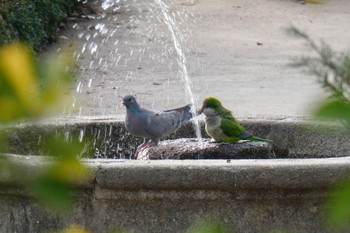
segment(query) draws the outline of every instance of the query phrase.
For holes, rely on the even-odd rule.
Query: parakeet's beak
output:
[[[198,112],[199,114],[203,113],[204,110],[203,107],[199,109]]]

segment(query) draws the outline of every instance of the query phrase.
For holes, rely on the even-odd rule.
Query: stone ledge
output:
[[[220,190],[225,191],[248,190],[260,190],[279,189],[283,190],[302,189],[309,190],[307,189],[321,190],[326,189],[333,185],[336,181],[350,174],[350,157],[343,157],[341,158],[307,159],[299,159],[239,160],[169,160],[143,161],[133,161],[127,160],[116,162],[112,162],[109,160],[99,162],[100,169],[97,173],[96,180],[98,186],[108,189],[125,190]]]
[[[146,197],[158,192],[170,193],[183,192],[189,194],[197,194],[203,192],[209,199],[211,191],[218,192],[231,192],[231,198],[250,198],[248,194],[257,198],[259,192],[266,193],[272,193],[277,192],[279,196],[287,198],[290,194],[291,198],[297,189],[308,194],[318,190],[323,194],[337,182],[350,174],[350,157],[344,157],[340,158],[308,159],[259,159],[249,160],[245,159],[239,160],[151,160],[146,161],[105,159],[97,160],[84,160],[85,164],[93,171],[93,175],[87,182],[76,181],[76,188],[82,190],[92,190],[96,198],[109,199],[115,199],[114,195],[125,196],[129,193],[136,197],[144,192]],[[19,161],[23,176],[38,171],[48,163],[48,159],[44,157],[31,156],[21,159],[22,156],[7,155],[15,161]],[[5,188],[2,193],[16,193],[23,196],[21,190],[16,190],[13,177],[9,177],[0,181],[0,185]],[[232,192],[238,195],[233,195]]]
[[[78,182],[74,194],[75,202],[73,211],[66,216],[48,213],[38,203],[22,190],[11,185],[12,179],[0,181],[1,222],[0,231],[30,233],[43,232],[49,229],[58,229],[71,224],[78,224],[93,232],[106,232],[114,227],[125,227],[133,232],[184,232],[199,218],[207,216],[223,220],[231,228],[240,232],[255,233],[277,229],[282,229],[300,232],[330,233],[335,231],[325,229],[322,219],[325,200],[334,184],[350,174],[350,157],[339,158],[305,159],[197,160],[115,160],[111,159],[83,160],[95,173],[88,182]],[[39,170],[51,160],[44,157],[7,155],[24,167],[22,175]]]

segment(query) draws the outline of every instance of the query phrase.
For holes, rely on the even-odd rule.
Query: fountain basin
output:
[[[135,232],[183,232],[200,218],[214,218],[220,220],[236,232],[265,232],[269,230],[291,230],[297,232],[334,232],[324,226],[323,211],[329,190],[340,180],[350,173],[349,145],[345,137],[347,133],[339,127],[330,127],[322,131],[318,124],[279,121],[263,122],[251,121],[243,123],[250,131],[260,136],[274,140],[278,159],[192,160],[150,160],[142,161],[119,159],[85,159],[84,162],[94,171],[91,179],[85,182],[78,182],[75,188],[76,202],[72,212],[64,216],[47,212],[34,200],[22,190],[16,187],[10,177],[0,182],[0,212],[0,232],[44,232],[50,229],[57,229],[72,224],[80,224],[92,232],[106,232],[112,228],[117,227]],[[87,123],[71,124],[62,124],[31,126],[31,133],[35,129],[52,129],[57,135],[60,131],[59,125],[66,129],[62,131],[66,134],[68,127],[72,136],[84,126],[86,136],[91,129],[100,129],[100,135],[109,135],[101,133],[104,129],[109,132],[109,127],[117,127],[119,123],[104,120]],[[31,173],[48,163],[45,156],[8,155],[9,158],[22,166],[24,172]],[[178,132],[177,136],[192,130],[189,125]],[[20,130],[11,134],[20,141]],[[27,126],[15,126],[24,130]],[[330,145],[338,148],[334,150]],[[37,139],[32,141],[38,144]],[[136,142],[131,140],[131,145]]]
[[[124,126],[124,122],[114,119],[86,118],[88,119],[76,118],[69,119],[65,118],[45,121],[33,124],[31,123],[22,123],[11,127],[7,127],[4,131],[9,136],[9,144],[7,148],[0,149],[0,152],[7,153],[27,155],[45,155],[43,148],[43,144],[46,139],[52,137],[61,137],[67,140],[74,138],[82,139],[82,143],[87,143],[83,140],[90,137],[91,141],[90,146],[94,148],[95,154],[83,154],[83,156],[93,158],[108,158],[125,159],[133,155],[138,145],[142,143],[143,139],[132,136],[126,130]],[[260,137],[273,140],[274,151],[277,158],[322,158],[350,156],[350,148],[349,131],[341,125],[333,124],[331,125],[318,122],[306,121],[278,120],[246,120],[241,122],[248,132]],[[164,139],[191,138],[197,137],[191,123],[187,123],[177,131]],[[202,135],[206,136],[204,129],[204,123],[200,122],[202,131]]]

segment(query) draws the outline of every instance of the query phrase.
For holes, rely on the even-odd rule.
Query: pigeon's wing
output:
[[[186,106],[179,108],[165,111],[157,113],[148,113],[147,116],[147,123],[145,127],[146,130],[148,134],[153,135],[151,136],[156,137],[160,138],[168,135],[180,127],[182,124],[187,122],[193,117],[191,113],[190,114],[191,105],[186,105]]]

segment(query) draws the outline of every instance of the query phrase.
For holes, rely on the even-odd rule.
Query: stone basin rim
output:
[[[101,186],[117,189],[123,187],[123,184],[129,184],[127,188],[152,188],[171,189],[177,187],[188,189],[218,189],[225,190],[254,189],[269,189],[273,188],[282,189],[321,189],[326,188],[334,184],[339,180],[350,174],[350,157],[337,157],[339,158],[287,159],[251,159],[225,160],[174,160],[152,161],[132,161],[128,160],[116,162],[109,160],[99,161],[99,167],[104,171],[96,175],[97,183]],[[91,165],[91,161],[87,161],[87,164]]]
[[[78,189],[92,189],[95,193],[101,193],[101,190],[108,190],[111,192],[121,192],[130,191],[131,193],[149,191],[153,192],[166,191],[198,191],[249,192],[284,191],[310,190],[312,192],[322,191],[322,193],[330,188],[350,174],[350,157],[340,157],[336,158],[290,159],[257,159],[221,160],[149,160],[145,161],[127,160],[103,159],[84,159],[83,162],[94,172],[90,180],[76,183]],[[16,162],[25,168],[26,172],[34,172],[38,167],[47,165],[47,158],[40,156],[28,156],[14,155],[8,155]],[[3,183],[0,180],[0,185],[6,185],[11,184],[11,178]],[[112,197],[114,195],[108,195],[107,199]]]

